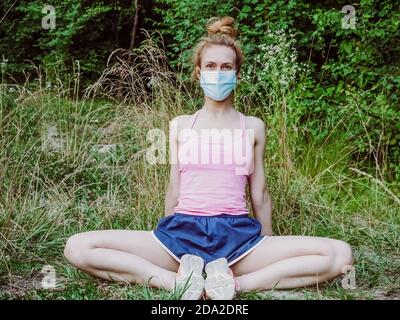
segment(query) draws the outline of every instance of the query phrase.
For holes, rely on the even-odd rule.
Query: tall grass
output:
[[[43,71],[36,67],[36,82],[27,82],[22,85],[1,83],[0,91],[0,297],[51,298],[81,298],[175,299],[173,295],[144,286],[112,284],[92,278],[70,266],[63,258],[63,246],[70,235],[87,230],[110,229],[129,229],[152,230],[164,212],[164,201],[169,169],[167,163],[154,165],[146,161],[146,151],[151,142],[146,139],[150,129],[159,128],[168,136],[168,123],[175,115],[192,113],[201,106],[201,92],[181,80],[179,72],[171,72],[163,49],[149,39],[143,47],[133,52],[113,52],[113,61],[96,83],[85,89],[85,95],[81,98],[79,63],[74,74],[67,80],[55,70]],[[365,174],[354,159],[355,148],[339,138],[338,132],[333,132],[323,144],[304,138],[302,124],[293,121],[291,108],[301,96],[277,89],[266,99],[242,99],[236,95],[235,107],[246,114],[260,117],[267,125],[267,144],[264,164],[268,188],[273,200],[273,227],[275,235],[305,235],[338,238],[349,242],[355,250],[357,290],[345,291],[337,281],[321,289],[308,289],[303,292],[305,298],[360,298],[398,294],[400,287],[399,276],[399,204],[397,195],[390,191],[382,179]],[[58,291],[35,290],[30,285],[42,266],[48,264],[55,266],[62,288]],[[271,299],[269,295],[246,294],[243,299]]]

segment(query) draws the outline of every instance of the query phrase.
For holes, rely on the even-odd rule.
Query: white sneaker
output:
[[[177,273],[177,276],[175,280],[177,290],[178,289],[185,290],[182,295],[181,300],[198,300],[202,297],[204,290],[204,279],[202,274],[204,266],[204,261],[201,257],[194,255],[186,254],[181,257],[181,263]]]
[[[205,269],[207,276],[205,282],[205,291],[207,296],[213,300],[231,300],[235,297],[237,289],[239,291],[239,283],[235,279],[232,270],[229,268],[228,263],[226,258],[220,258],[206,264]]]

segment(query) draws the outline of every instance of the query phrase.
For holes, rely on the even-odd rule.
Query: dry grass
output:
[[[68,265],[62,255],[63,246],[70,235],[78,232],[108,228],[152,230],[163,213],[166,186],[168,179],[168,164],[151,164],[146,161],[146,151],[151,143],[146,137],[151,129],[159,129],[167,135],[169,122],[175,115],[192,113],[198,108],[197,91],[193,91],[190,84],[185,84],[178,73],[171,72],[163,51],[149,39],[142,48],[132,53],[124,51],[113,52],[109,60],[109,66],[97,82],[86,89],[84,97],[79,99],[79,67],[69,83],[54,81],[56,87],[46,88],[47,77],[37,68],[39,81],[35,87],[28,83],[11,93],[9,84],[0,84],[1,119],[0,124],[0,279],[4,291],[0,296],[16,298],[117,298],[140,299],[151,298],[170,299],[174,297],[162,292],[141,286],[123,286],[108,284],[85,275]],[[355,250],[358,290],[346,293],[337,282],[318,289],[308,289],[296,295],[309,299],[331,298],[356,299],[374,295],[377,290],[393,297],[398,296],[399,288],[399,248],[399,199],[379,176],[374,177],[363,174],[353,161],[354,147],[333,137],[321,145],[302,139],[300,124],[290,122],[286,105],[292,97],[275,95],[274,99],[262,101],[252,107],[237,99],[235,107],[246,114],[258,116],[267,123],[268,137],[265,166],[268,187],[273,200],[273,218],[274,232],[279,235],[299,234],[338,238],[349,242]],[[57,292],[31,290],[25,281],[31,282],[32,274],[46,264],[54,265],[58,275],[64,278],[64,290]],[[239,297],[243,299],[273,299],[279,296],[250,294]],[[116,145],[103,152],[98,152],[100,145]],[[384,170],[377,161],[377,172]]]

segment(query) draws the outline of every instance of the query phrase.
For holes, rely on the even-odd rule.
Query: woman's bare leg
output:
[[[242,292],[273,289],[271,288],[282,289],[293,288],[314,285],[334,278],[344,272],[343,268],[353,264],[352,250],[348,244],[342,241],[328,238],[299,236],[271,236],[266,239],[248,255],[231,266],[232,270],[238,281]]]
[[[170,256],[153,237],[150,231],[110,230],[85,232],[73,235],[68,240],[65,247],[64,254],[68,261],[78,268],[93,275],[103,279],[121,282],[138,283],[142,284],[147,282],[150,286],[172,290],[173,284],[179,265],[179,263]]]

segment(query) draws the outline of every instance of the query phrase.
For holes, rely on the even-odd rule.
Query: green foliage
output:
[[[400,53],[400,2],[391,0],[379,1],[364,0],[354,4],[356,17],[355,29],[346,29],[341,26],[345,14],[340,11],[346,2],[339,3],[326,0],[316,3],[294,0],[229,0],[225,1],[155,0],[147,7],[153,9],[144,12],[144,25],[160,32],[166,44],[167,54],[173,68],[183,71],[179,74],[183,81],[188,81],[192,65],[190,58],[194,47],[199,39],[205,35],[205,23],[210,17],[229,15],[235,18],[239,32],[239,37],[245,56],[242,81],[239,91],[243,101],[237,101],[238,105],[263,103],[267,99],[270,105],[279,94],[284,94],[288,105],[288,119],[308,140],[310,135],[322,144],[335,128],[341,130],[343,136],[358,147],[358,159],[375,162],[388,163],[385,178],[399,188],[400,181],[400,105],[399,101],[400,69],[398,57]],[[1,17],[11,7],[1,24],[0,58],[3,83],[13,76],[20,80],[23,72],[34,72],[30,59],[36,64],[42,64],[47,71],[46,82],[53,83],[61,77],[66,77],[67,71],[80,72],[85,86],[104,70],[107,58],[114,49],[129,46],[131,29],[135,12],[133,2],[127,0],[105,1],[54,0],[51,4],[56,8],[56,29],[44,30],[41,25],[43,2],[38,0],[30,1],[18,1],[12,8],[13,0],[5,0],[0,5]],[[65,78],[62,82],[70,82],[72,78]]]
[[[42,19],[48,14],[41,11],[45,4],[41,0],[28,1],[19,1],[12,8],[13,0],[4,0],[0,5],[0,16],[3,16],[11,6],[11,8],[1,25],[0,36],[2,40],[0,44],[0,58],[3,56],[9,60],[7,72],[13,74],[25,71],[30,67],[26,60],[31,60],[35,63],[40,63],[52,68],[56,68],[61,64],[67,65],[70,71],[75,60],[79,60],[81,70],[87,79],[94,79],[102,70],[97,67],[105,65],[109,53],[115,48],[128,46],[129,40],[129,33],[134,14],[131,1],[124,0],[114,1],[90,1],[70,0],[66,1],[56,0],[50,3],[55,9],[56,24],[55,29],[42,29]],[[120,32],[127,33],[125,37],[119,37]]]
[[[147,14],[146,23],[163,36],[173,68],[182,69],[182,74],[157,67],[163,54],[156,50],[143,51],[148,60],[136,60],[138,72],[131,72],[123,81],[142,100],[118,104],[102,100],[79,100],[76,95],[83,79],[88,82],[103,71],[110,52],[119,47],[128,48],[134,12],[131,0],[100,1],[55,0],[51,3],[56,9],[56,30],[41,29],[43,1],[17,1],[3,19],[15,0],[5,0],[0,3],[0,74],[0,230],[5,241],[0,241],[0,270],[8,271],[0,274],[0,298],[16,298],[18,287],[25,298],[98,299],[110,298],[141,299],[145,298],[176,299],[174,295],[141,287],[94,282],[89,276],[66,264],[61,254],[67,237],[78,232],[100,229],[122,229],[151,230],[164,210],[164,192],[168,177],[168,166],[150,165],[144,160],[147,145],[146,134],[150,128],[167,128],[169,120],[176,115],[193,111],[199,90],[190,92],[185,83],[192,67],[189,57],[198,39],[205,33],[204,24],[211,16],[228,15],[235,17],[246,59],[234,106],[266,122],[268,133],[265,162],[268,182],[274,206],[273,227],[278,235],[298,234],[336,238],[347,241],[354,249],[358,289],[350,292],[338,284],[302,290],[306,299],[330,298],[349,299],[380,297],[373,291],[384,290],[389,296],[399,293],[399,219],[398,210],[400,186],[399,22],[399,1],[367,1],[356,3],[357,29],[341,29],[341,4],[326,0],[316,3],[292,0],[232,0],[222,1],[156,0],[153,8],[156,15]],[[45,262],[55,265],[65,287],[62,291],[33,290],[26,287],[34,269],[40,269]],[[239,299],[273,299],[272,291],[270,296],[253,293],[240,295]],[[156,75],[152,88],[136,84],[146,83],[145,74]],[[105,153],[102,145],[118,147]],[[24,74],[34,73],[23,86]],[[126,76],[126,69],[113,66]],[[174,81],[183,75],[183,82]]]
[[[320,1],[314,4],[298,1],[246,0],[242,1],[230,0],[222,4],[218,1],[158,0],[164,7],[158,11],[164,21],[154,23],[154,27],[170,38],[169,49],[170,58],[175,68],[182,68],[187,76],[192,66],[189,58],[196,43],[206,32],[204,23],[212,16],[233,15],[240,31],[239,36],[246,62],[243,71],[244,78],[241,84],[240,95],[248,103],[262,103],[283,90],[281,82],[288,84],[284,91],[290,93],[288,117],[294,126],[301,127],[303,132],[322,143],[335,128],[342,131],[343,136],[358,147],[359,156],[373,162],[388,162],[387,178],[398,189],[400,178],[400,105],[399,101],[400,69],[399,61],[400,45],[398,41],[400,34],[400,3],[395,1],[363,1],[354,5],[356,12],[356,29],[342,29],[342,18],[346,15],[340,11],[346,3],[339,4],[328,1]]]

